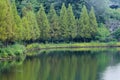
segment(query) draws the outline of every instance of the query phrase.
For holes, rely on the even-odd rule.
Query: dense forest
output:
[[[73,42],[71,41],[80,42],[100,41],[103,42],[114,41],[119,40],[120,31],[119,26],[120,14],[119,10],[119,5],[114,2],[107,0],[99,0],[101,1],[93,0],[1,0],[0,3],[0,41],[6,45],[10,43],[10,44],[16,42],[24,42],[28,43],[35,42]]]

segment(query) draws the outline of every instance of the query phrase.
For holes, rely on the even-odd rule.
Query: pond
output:
[[[45,51],[39,55],[34,57],[28,57],[22,62],[18,60],[19,61],[16,61],[0,62],[0,80],[120,80],[120,52],[115,50],[113,50],[107,49],[109,50],[97,51],[90,50],[86,51],[81,51],[63,50],[49,51]],[[17,65],[15,64],[13,63],[17,63]],[[11,65],[13,66],[8,66]]]

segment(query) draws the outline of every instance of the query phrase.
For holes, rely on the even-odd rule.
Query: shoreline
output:
[[[75,46],[71,46],[69,47],[55,47],[43,48],[34,48],[26,51],[28,51],[41,50],[45,50],[58,49],[74,49],[77,48],[75,49],[82,48],[92,48],[90,49],[99,48],[119,48],[120,46],[79,46],[81,47]]]
[[[115,43],[99,43],[95,42],[93,43],[61,43],[57,44],[53,43],[43,44],[39,43],[41,44],[38,43],[34,43],[26,46],[28,47],[26,47],[28,51],[30,48],[32,51],[33,48],[44,49],[48,49],[61,48],[104,48],[102,47],[107,48],[113,47],[118,48],[120,47],[120,43],[119,42]]]
[[[72,49],[70,50],[75,49],[86,49],[86,50],[90,48],[91,49],[95,49],[99,48],[97,49],[110,48],[120,48],[120,43],[119,42],[113,43],[102,43],[92,42],[90,43],[61,43],[57,44],[53,43],[44,44],[38,43],[33,43],[26,46],[26,48],[21,55],[15,56],[9,56],[9,55],[6,57],[0,57],[0,61],[13,60],[18,58],[19,57],[23,54],[27,55],[25,56],[31,56],[36,55],[39,53],[35,53],[33,54],[30,52],[46,50],[59,49]],[[30,53],[32,54],[29,54]]]
[[[110,48],[114,48],[112,49],[116,48],[120,48],[120,43],[97,43],[93,42],[95,43],[67,43],[53,44],[55,43],[51,44],[53,43],[43,44],[35,43],[31,44],[26,47],[27,49],[27,54],[28,52],[27,56],[32,56],[37,55],[41,53],[39,53],[37,54],[37,51],[43,51],[47,50],[45,51],[49,50],[47,51],[52,50],[66,50],[64,49],[69,50],[76,50],[74,49],[79,50],[85,50],[83,51],[88,50],[93,50],[91,49],[95,50],[99,49],[97,50],[104,50]]]

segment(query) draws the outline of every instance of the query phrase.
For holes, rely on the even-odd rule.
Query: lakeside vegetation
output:
[[[109,43],[101,42],[103,43],[99,42],[88,42],[80,43],[76,43],[72,42],[74,43],[57,43],[59,44],[51,43],[45,43],[47,44],[41,43],[35,43],[29,44],[26,46],[18,44],[12,45],[10,45],[6,47],[0,49],[0,60],[10,60],[18,58],[21,56],[33,56],[38,55],[44,52],[45,50],[46,52],[57,50],[55,51],[60,50],[70,50],[75,51],[73,50],[78,51],[86,51],[90,50],[95,51],[101,51],[101,50],[103,51],[108,49],[115,50],[113,49],[118,50],[120,50],[119,47],[120,47],[120,43],[116,42],[107,42]]]
[[[88,48],[101,47],[116,47],[120,46],[120,43],[112,42],[106,43],[102,42],[104,43],[98,42],[88,42],[90,43],[84,42],[86,43],[57,43],[59,44],[51,43],[43,44],[35,43],[31,44],[26,47],[28,49],[36,48],[45,49],[58,48]]]
[[[116,80],[120,77],[116,77],[117,79],[113,76],[120,73],[120,15],[120,0],[0,0],[0,80],[58,80],[100,80],[105,78],[109,80],[110,79]],[[107,72],[111,74],[108,78],[105,77],[107,70],[111,71]]]
[[[41,49],[48,48],[55,48],[76,47],[74,48],[81,47],[79,48],[88,47],[108,47],[112,46],[117,47],[119,46],[119,37],[120,29],[115,30],[117,31],[111,32],[106,23],[107,20],[113,19],[117,20],[116,16],[117,17],[119,13],[118,11],[119,9],[114,10],[110,8],[104,4],[102,4],[107,12],[102,11],[100,8],[92,3],[91,1],[85,0],[79,0],[83,2],[78,2],[78,7],[76,1],[70,1],[72,2],[67,1],[63,1],[59,3],[59,9],[54,3],[55,1],[49,5],[49,1],[45,0],[41,1],[37,0],[29,0],[28,2],[25,0],[1,0],[0,3],[0,54],[0,58],[12,58],[24,54],[24,52],[30,49],[32,50],[35,48]],[[44,2],[48,2],[48,3],[45,3],[49,6],[48,10],[46,6]],[[101,17],[97,9],[100,9],[101,15]],[[106,17],[101,14],[105,13]],[[86,4],[86,2],[90,4],[91,5]],[[114,17],[113,14],[116,13]],[[110,0],[106,1],[109,2],[109,1]],[[24,3],[24,5],[21,4]],[[107,11],[112,11],[110,12]]]
[[[91,42],[87,43],[58,43],[60,44],[50,43],[45,44],[43,43],[44,44],[34,43],[26,46],[26,55],[29,56],[33,56],[38,55],[44,52],[45,50],[45,52],[54,51],[55,49],[55,51],[59,50],[57,51],[62,50],[66,50],[64,51],[69,50],[75,51],[73,50],[78,51],[90,51],[88,50],[97,51],[103,51],[109,49],[111,49],[111,51],[114,50],[112,51],[116,50],[120,50],[119,47],[120,47],[120,43],[116,42],[107,42],[109,43],[102,42],[104,43],[98,42]]]
[[[24,45],[14,44],[15,45],[10,45],[6,47],[2,48],[0,48],[0,60],[5,60],[3,59],[7,60],[6,59],[10,60],[8,59],[13,59],[24,55],[24,51],[26,50]]]

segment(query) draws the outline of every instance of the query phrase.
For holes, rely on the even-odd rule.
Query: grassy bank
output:
[[[63,43],[57,44],[51,43],[43,44],[35,43],[28,45],[27,44],[27,49],[31,49],[32,50],[34,48],[42,49],[46,49],[59,48],[92,48],[96,47],[94,48],[98,47],[102,47],[100,48],[105,47],[120,47],[120,43],[113,42],[105,43],[95,42],[91,42],[89,43]]]
[[[24,45],[17,44],[6,46],[8,47],[0,48],[0,60],[12,59],[20,56],[24,54],[24,52],[27,56],[31,56],[41,53],[43,51],[59,50],[81,50],[85,51],[90,50],[106,50],[108,48],[113,47],[111,48],[116,47],[120,48],[118,47],[120,47],[120,43],[118,42],[101,43],[99,43],[101,42],[92,42],[88,43],[58,43],[60,44],[50,43],[45,44],[39,43],[34,43],[30,44],[25,47]]]
[[[53,50],[57,50],[55,49],[60,50],[105,50],[112,47],[113,49],[113,47],[116,48],[116,47],[119,48],[120,47],[120,43],[118,42],[113,42],[105,43],[95,42],[92,42],[88,43],[62,43],[56,44],[52,43],[54,44],[50,43],[44,44],[34,43],[29,45],[28,44],[26,48],[28,52],[27,55],[29,56],[30,55],[31,56],[36,54],[37,53],[41,53],[39,52],[38,51],[46,50],[50,50],[48,51]]]

